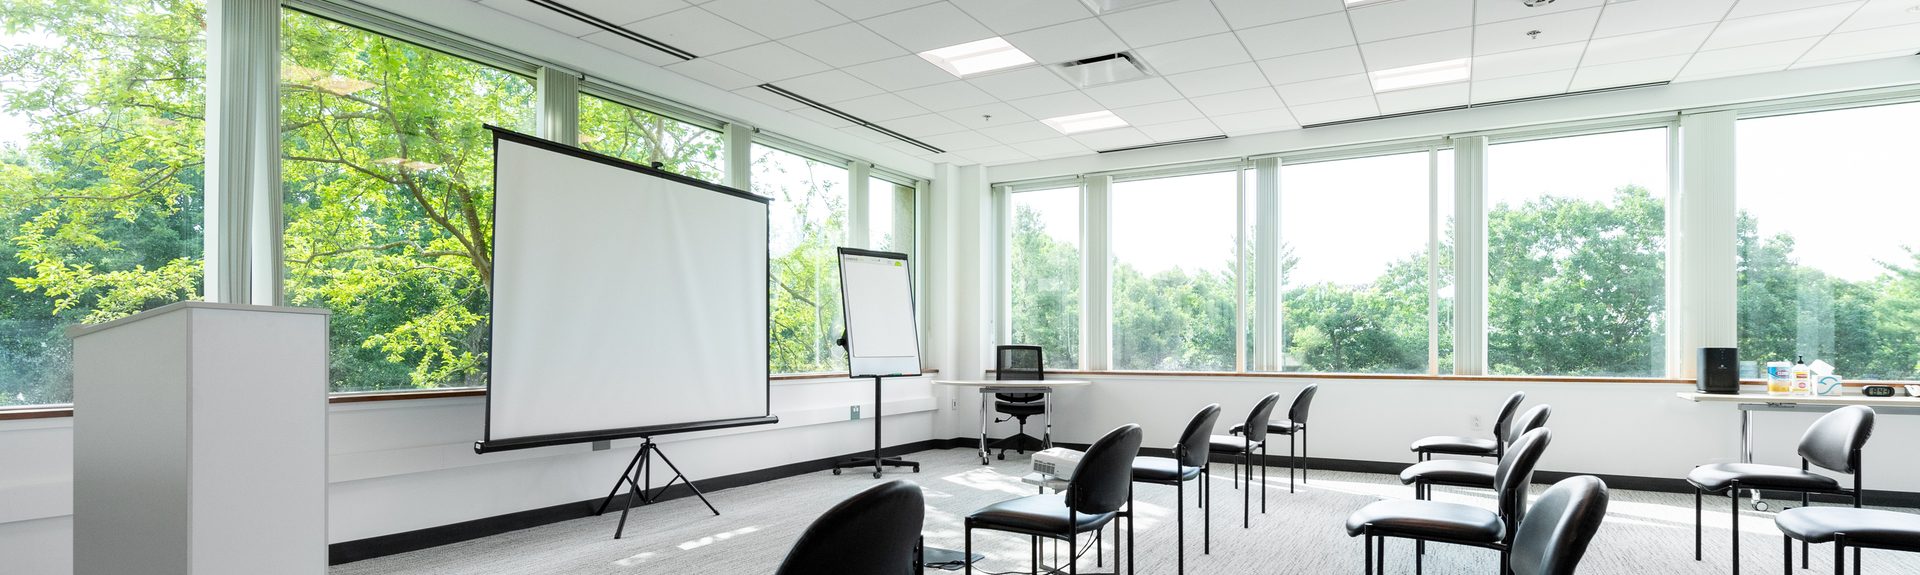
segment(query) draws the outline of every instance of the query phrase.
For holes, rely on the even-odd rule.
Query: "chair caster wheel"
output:
[[[1764,512],[1769,511],[1770,506],[1765,500],[1753,502],[1752,507],[1754,510]]]
[[[882,473],[878,471],[874,471],[872,475],[874,479],[880,479],[882,475]]]
[[[920,473],[920,467],[916,465],[913,469],[914,473]]]
[[[839,468],[834,468],[831,472],[835,475],[841,475],[842,473],[841,469]]]
[[[1005,455],[1003,451],[1002,453],[1001,453],[997,455],[997,459],[1004,461],[1005,459]]]

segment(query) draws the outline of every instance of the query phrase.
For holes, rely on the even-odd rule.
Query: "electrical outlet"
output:
[[[849,420],[859,420],[861,417],[861,410],[859,405],[852,405],[849,409]]]
[[[950,409],[954,410],[958,409],[959,402],[957,398],[951,399]]]
[[[1482,431],[1484,426],[1482,417],[1478,415],[1470,416],[1470,429],[1474,431]]]

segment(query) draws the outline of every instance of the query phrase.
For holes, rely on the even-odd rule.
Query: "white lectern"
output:
[[[181,302],[102,324],[73,328],[74,442],[74,565],[76,575],[136,573],[160,575],[325,574],[327,567],[327,469],[328,313],[324,310],[192,302]]]

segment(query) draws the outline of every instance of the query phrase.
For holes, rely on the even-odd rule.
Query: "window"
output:
[[[1010,261],[1011,344],[1037,345],[1042,347],[1046,367],[1054,369],[1079,369],[1081,301],[1080,187],[1068,187],[1011,193],[1012,221],[1008,254]]]
[[[1920,260],[1913,249],[1920,246],[1912,220],[1920,201],[1920,167],[1912,161],[1919,149],[1908,136],[1920,128],[1920,104],[1902,104],[1739,120],[1736,139],[1738,228],[1738,343],[1746,377],[1757,376],[1756,363],[1822,359],[1836,367],[1836,372],[1852,380],[1920,380]]]
[[[583,93],[579,98],[579,143],[582,148],[650,166],[657,161],[664,170],[714,183],[725,183],[724,139],[719,132]]]
[[[835,343],[839,336],[841,308],[836,248],[845,242],[849,170],[755,142],[752,147],[752,192],[774,199],[770,211],[770,248],[771,359],[773,373],[808,373],[845,371],[846,363],[843,351]]]
[[[1239,202],[1238,170],[1184,176],[1117,182],[1111,187],[1112,257],[1112,341],[1114,370],[1229,371],[1236,369],[1236,325],[1240,235],[1237,217]]]
[[[1664,376],[1665,316],[1666,201],[1669,185],[1667,129],[1660,128],[1501,144],[1488,147],[1488,358],[1490,374],[1616,376]]]
[[[283,20],[282,106],[283,140],[285,293],[288,304],[332,309],[332,379],[334,391],[484,385],[491,282],[492,139],[482,123],[530,132],[534,124],[535,84],[530,78],[289,10]]]
[[[204,130],[204,3],[194,0],[157,1],[134,3],[8,3],[0,13],[0,218],[7,233],[0,246],[0,406],[70,403],[70,347],[63,330],[70,325],[102,322],[176,301],[199,298],[203,287],[202,257]]]
[[[899,184],[880,178],[870,178],[868,185],[868,246],[874,250],[898,252],[916,256],[916,188],[911,185]],[[919,266],[917,257],[911,259]]]
[[[1370,373],[1427,373],[1429,358],[1429,227],[1430,153],[1420,152],[1282,166],[1281,217],[1284,369],[1290,371]]]

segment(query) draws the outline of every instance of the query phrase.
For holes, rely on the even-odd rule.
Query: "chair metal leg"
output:
[[[965,566],[965,571],[966,575],[972,575],[973,568],[972,553],[972,547],[971,528],[969,524],[964,530],[964,536],[965,544],[963,550],[964,553],[962,562]]]
[[[1030,573],[1033,575],[1038,575],[1040,559],[1041,549],[1039,545],[1039,538],[1036,536],[1030,536]]]
[[[1184,501],[1185,481],[1176,484],[1176,564],[1176,575],[1184,575]]]
[[[1834,575],[1843,575],[1845,570],[1845,548],[1843,539],[1840,535],[1836,535],[1833,543],[1835,552],[1834,561]]]
[[[1268,457],[1266,444],[1264,441],[1261,448],[1260,473],[1260,478],[1262,509],[1264,515],[1267,511],[1267,471],[1270,461]]]
[[[1810,543],[1806,541],[1802,541],[1801,559],[1802,557],[1802,568],[1809,568],[1808,562],[1810,553],[1809,547]],[[1810,507],[1810,492],[1802,492],[1802,507]]]
[[[1739,521],[1740,517],[1738,484],[1736,482],[1729,491],[1732,515],[1732,527],[1731,531],[1732,547],[1731,557],[1732,561],[1732,573],[1740,573],[1740,540]]]
[[[1301,451],[1302,459],[1300,462],[1300,479],[1301,483],[1307,483],[1307,472],[1311,466],[1308,461],[1309,453],[1307,431],[1304,424],[1300,430],[1301,442]]]
[[[1242,490],[1243,494],[1243,529],[1250,528],[1251,491],[1252,487],[1251,483],[1252,465],[1251,457],[1252,453],[1249,445],[1247,450],[1243,452],[1243,464],[1247,467],[1243,476],[1244,485]]]
[[[1296,439],[1293,434],[1289,434],[1289,461],[1288,465],[1289,471],[1289,493],[1295,493],[1295,469],[1298,464],[1298,460],[1295,452],[1296,444]]]
[[[1136,511],[1133,488],[1130,482],[1126,516],[1127,540],[1127,569],[1129,574],[1134,573],[1134,555],[1135,545],[1134,538]],[[1116,572],[1118,571],[1119,555],[1116,549]],[[1119,538],[1116,530],[1116,545],[1118,544]]]
[[[1695,519],[1694,523],[1695,531],[1695,560],[1698,561],[1702,560],[1702,525],[1703,491],[1696,487],[1695,510]]]
[[[1362,536],[1365,555],[1364,562],[1364,575],[1373,575],[1374,571],[1373,566],[1373,560],[1374,556],[1373,549],[1373,539],[1370,533],[1363,528]]]
[[[1203,554],[1210,554],[1211,500],[1211,479],[1210,468],[1203,472],[1199,495],[1200,503],[1203,513]]]
[[[1423,575],[1424,540],[1416,540],[1417,551],[1415,556],[1416,560],[1416,564],[1415,575]]]
[[[1070,528],[1068,543],[1069,556],[1067,559],[1069,575],[1073,575],[1077,574],[1077,557],[1075,556],[1077,552],[1077,533],[1072,532]],[[1118,543],[1118,537],[1116,537],[1116,546]],[[1116,564],[1119,561],[1116,555]]]
[[[1792,538],[1782,532],[1783,554],[1783,575],[1791,575],[1793,569],[1792,564],[1793,551],[1792,550]]]

